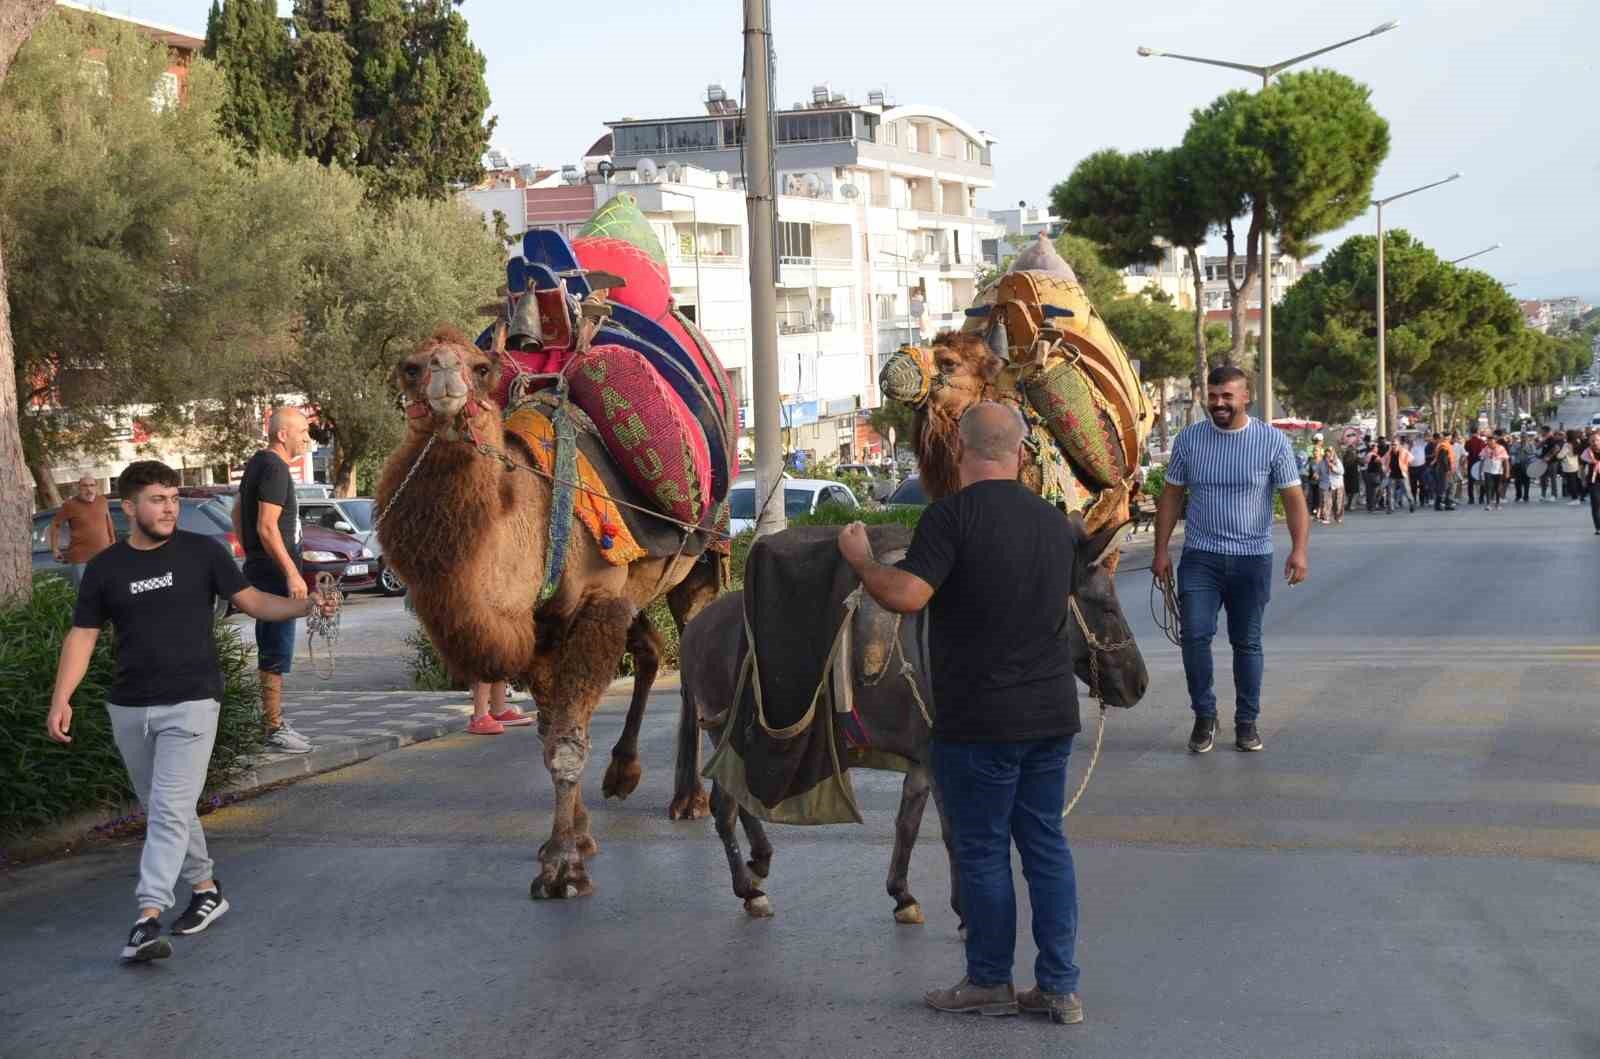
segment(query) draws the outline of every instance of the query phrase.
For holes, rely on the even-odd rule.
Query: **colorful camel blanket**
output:
[[[600,475],[586,453],[577,451],[573,505],[575,514],[599,546],[608,561],[614,565],[625,566],[646,557],[648,553],[635,539]],[[505,421],[505,430],[519,437],[527,446],[540,470],[554,477],[556,464],[556,442],[555,427],[546,413],[536,406],[526,406],[511,413]]]

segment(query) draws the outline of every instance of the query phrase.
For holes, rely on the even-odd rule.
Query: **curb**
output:
[[[465,729],[469,720],[465,715],[459,720],[428,724],[391,735],[365,737],[357,741],[315,748],[302,755],[271,754],[257,760],[256,766],[243,773],[239,779],[221,792],[226,795],[239,795],[288,780],[311,776],[345,767],[409,745],[427,741]]]

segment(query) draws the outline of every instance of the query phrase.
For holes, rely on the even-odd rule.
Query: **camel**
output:
[[[480,350],[453,328],[441,328],[398,363],[394,377],[407,409],[407,436],[387,462],[378,491],[379,532],[387,559],[411,590],[416,612],[438,652],[457,677],[470,680],[510,679],[529,688],[539,706],[538,727],[555,792],[551,835],[539,850],[540,869],[529,887],[533,898],[578,898],[594,891],[585,862],[599,852],[579,787],[590,752],[589,722],[625,651],[633,654],[637,668],[630,710],[605,775],[604,796],[628,797],[641,779],[636,744],[649,691],[659,666],[662,641],[642,609],[664,594],[680,629],[715,596],[720,584],[712,561],[686,557],[642,559],[627,566],[612,565],[576,518],[572,522],[566,567],[553,596],[541,606],[537,600],[547,554],[552,487],[547,479],[527,469],[535,464],[523,441],[503,430],[501,409],[489,396],[501,374],[497,353]]]
[[[905,774],[886,886],[898,924],[923,924],[922,907],[907,883],[909,863],[930,791],[939,813],[951,873],[950,904],[964,930],[959,894],[959,876],[942,803],[927,765],[931,731],[917,703],[933,701],[919,618],[897,623],[868,596],[853,619],[863,670],[856,673],[854,703],[876,738],[873,749],[899,756],[912,764]],[[1145,692],[1149,678],[1118,601],[1109,557],[1114,554],[1119,528],[1109,527],[1090,537],[1084,529],[1082,517],[1074,513],[1067,518],[1077,542],[1073,595],[1097,643],[1092,646],[1073,622],[1066,629],[1078,678],[1110,705],[1133,706]],[[698,730],[706,730],[714,746],[721,738],[735,697],[744,627],[743,593],[735,591],[714,601],[684,630],[681,646],[681,704],[676,785],[682,790],[698,783]],[[728,861],[734,894],[743,900],[747,915],[761,919],[775,914],[766,888],[774,852],[763,821],[743,808],[714,782],[710,809]],[[895,644],[888,636],[897,634],[899,656],[914,661],[916,692],[894,670]],[[740,849],[735,823],[741,824],[752,849],[748,862]],[[882,559],[892,563],[903,553],[889,552]]]

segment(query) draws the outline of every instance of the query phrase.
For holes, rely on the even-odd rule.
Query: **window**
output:
[[[780,222],[778,236],[778,252],[781,259],[792,259],[802,262],[809,262],[812,257],[812,229],[810,223],[794,222]]]
[[[734,395],[736,404],[743,404],[746,398],[744,386],[742,368],[731,368],[726,370],[726,374],[729,380],[730,387]]]
[[[176,74],[170,71],[165,71],[158,78],[151,97],[151,103],[158,112],[164,111],[169,107],[178,105],[180,96],[179,83]]]
[[[962,262],[960,235],[959,230],[952,231],[953,245],[953,252],[954,262],[958,264]]]
[[[881,126],[881,142],[887,145],[897,146],[899,143],[899,122],[889,122]]]
[[[895,296],[890,294],[878,294],[874,295],[876,306],[876,315],[879,320],[887,320],[895,317],[896,301]]]
[[[852,112],[845,111],[820,113],[780,113],[777,120],[778,130],[777,138],[779,143],[818,142],[850,139],[852,134]]]
[[[876,142],[878,138],[878,131],[881,119],[877,114],[858,112],[855,116],[856,135],[857,139],[869,142]]]
[[[615,154],[619,156],[635,156],[661,152],[664,146],[664,130],[660,124],[654,125],[624,126],[616,128],[614,136]]]
[[[788,488],[784,489],[784,504],[786,517],[796,517],[810,513],[813,501],[817,494],[805,489]]]
[[[972,162],[979,162],[983,159],[981,149],[975,142],[968,140],[966,144],[965,156],[967,161]]]
[[[665,127],[666,139],[666,150],[671,151],[689,151],[717,149],[720,145],[720,122],[713,120],[673,123]]]
[[[1233,278],[1236,280],[1243,280],[1245,272],[1245,266],[1241,263],[1235,263],[1233,270]]]

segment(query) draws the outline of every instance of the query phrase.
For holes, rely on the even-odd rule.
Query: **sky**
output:
[[[1142,0],[1138,3],[1045,3],[994,10],[967,0],[923,0],[913,5],[866,0],[770,0],[779,107],[810,98],[810,85],[825,81],[855,101],[884,88],[894,102],[943,106],[994,137],[995,188],[979,206],[1046,205],[1050,189],[1084,156],[1106,146],[1126,150],[1175,145],[1194,110],[1231,88],[1255,88],[1251,74],[1134,53],[1138,45],[1263,66],[1359,34],[1393,18],[1399,28],[1315,59],[1370,86],[1373,105],[1390,123],[1391,149],[1374,185],[1380,198],[1462,171],[1463,179],[1386,207],[1386,226],[1406,228],[1447,259],[1500,243],[1503,247],[1472,261],[1526,299],[1576,294],[1600,305],[1600,4],[1595,0],[1346,0],[1341,5],[1288,0]],[[485,59],[497,124],[492,143],[518,161],[554,166],[574,162],[611,119],[699,114],[707,83],[718,82],[737,95],[742,59],[742,5],[736,0],[632,1],[555,5],[532,0],[467,0],[460,8]],[[203,33],[209,0],[106,0],[105,9]],[[1324,247],[1375,228],[1373,211],[1319,240]]]

